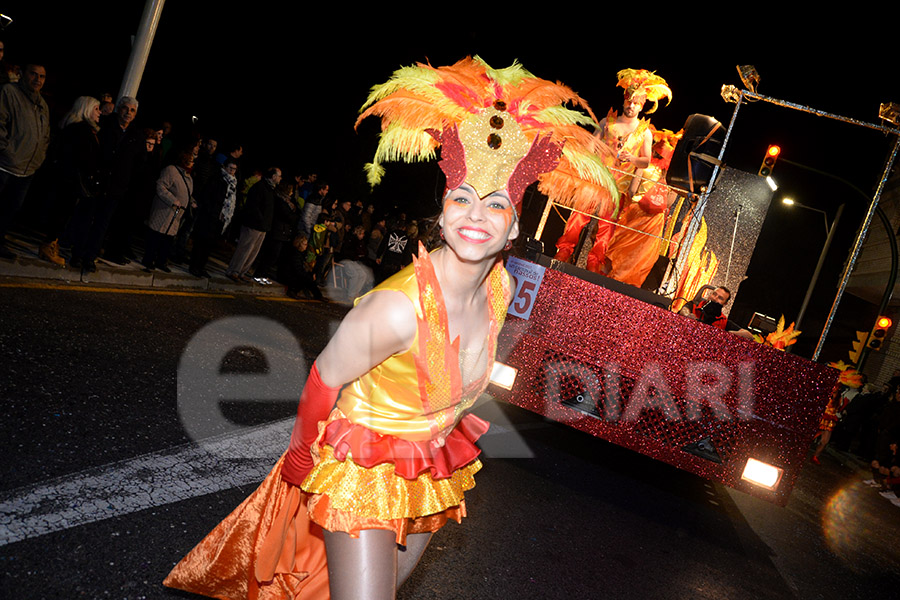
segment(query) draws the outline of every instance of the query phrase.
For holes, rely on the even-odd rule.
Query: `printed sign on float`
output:
[[[543,266],[514,257],[509,257],[506,267],[515,282],[515,288],[512,302],[509,307],[508,313],[526,320],[530,317],[538,291],[542,282],[545,270]]]

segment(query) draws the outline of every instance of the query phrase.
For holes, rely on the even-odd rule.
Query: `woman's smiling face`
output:
[[[508,194],[505,190],[499,190],[480,199],[472,187],[465,183],[458,188],[447,193],[444,199],[443,210],[439,222],[443,229],[445,241],[462,260],[476,261],[494,257],[503,249],[507,242],[516,238],[519,232],[519,227],[516,213]]]

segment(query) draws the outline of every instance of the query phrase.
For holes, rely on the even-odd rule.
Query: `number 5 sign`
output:
[[[513,300],[508,309],[508,313],[527,320],[530,316],[536,297],[544,275],[545,267],[510,256],[507,262],[506,268],[515,281],[515,288]]]

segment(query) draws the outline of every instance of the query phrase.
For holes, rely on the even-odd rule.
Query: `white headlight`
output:
[[[749,458],[742,474],[742,479],[759,486],[767,489],[774,490],[777,486],[783,474],[783,469],[774,466],[757,460],[752,458]]]
[[[508,365],[495,361],[490,378],[490,382],[498,386],[511,391],[517,375],[517,369]]]

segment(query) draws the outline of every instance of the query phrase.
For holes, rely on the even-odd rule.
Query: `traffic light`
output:
[[[852,364],[857,364],[859,361],[861,353],[867,338],[869,336],[867,332],[863,331],[857,331],[857,340],[851,343],[853,350],[849,353],[849,357]]]
[[[775,164],[780,154],[781,150],[778,145],[769,145],[761,165],[757,174],[762,177],[767,177],[771,175]]]
[[[883,316],[879,316],[870,334],[869,338],[868,347],[873,350],[880,350],[883,346],[888,329],[892,326],[892,321],[889,317]]]

